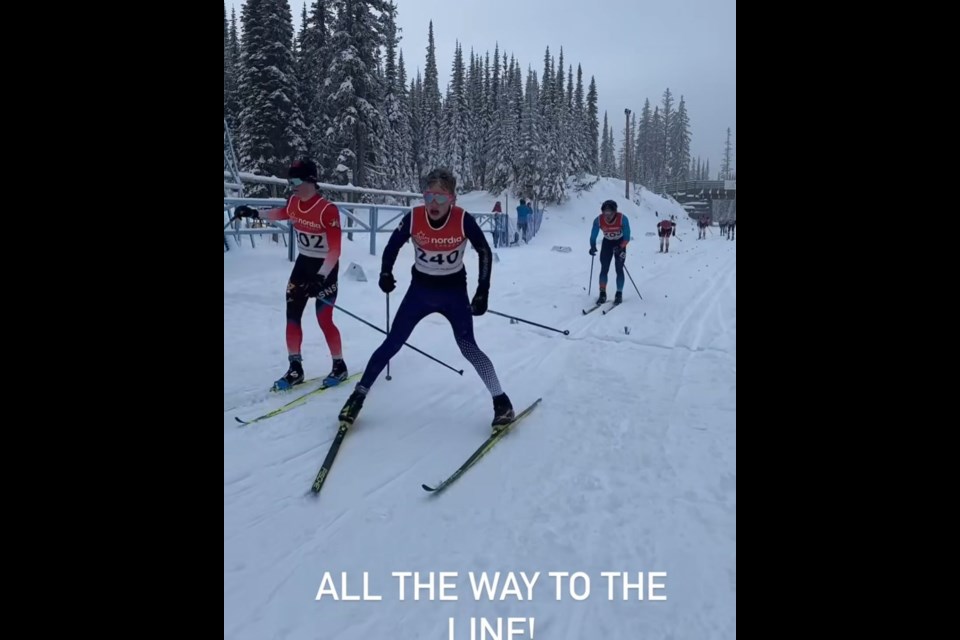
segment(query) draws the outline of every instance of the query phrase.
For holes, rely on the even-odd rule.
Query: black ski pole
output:
[[[624,270],[630,279],[641,300],[643,299],[642,296],[639,291],[632,276],[624,264],[623,266]]]
[[[373,324],[335,304],[331,303],[324,298],[319,301],[348,315],[374,329],[386,335],[387,332]],[[438,359],[411,345],[405,342],[403,345],[461,375],[463,375],[463,370],[458,370]]]
[[[591,261],[590,278],[588,286],[588,297],[591,293],[592,287],[592,276],[594,268],[595,258],[595,253],[591,257]]]
[[[491,310],[487,311],[490,313],[528,324],[560,333],[565,335],[569,335],[569,330],[562,330],[551,327],[513,316]]]
[[[390,294],[386,292],[386,328],[388,335],[390,330],[390,306],[389,304]],[[388,359],[387,367],[386,380],[389,381],[392,379],[390,372],[390,362]]]

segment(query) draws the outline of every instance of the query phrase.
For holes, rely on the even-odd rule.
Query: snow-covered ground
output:
[[[263,241],[224,253],[224,637],[231,640],[303,639],[370,640],[501,638],[483,631],[479,618],[503,625],[502,639],[581,640],[735,638],[736,621],[736,242],[721,238],[716,227],[702,241],[680,207],[642,190],[640,205],[625,200],[622,180],[602,179],[587,194],[547,211],[540,233],[529,245],[497,249],[489,308],[571,332],[567,336],[489,314],[475,319],[476,334],[518,411],[542,396],[541,406],[445,493],[432,497],[419,487],[446,478],[489,435],[493,404],[478,375],[460,355],[445,319],[431,315],[415,331],[408,342],[465,372],[462,377],[406,348],[391,361],[392,380],[378,379],[319,496],[306,495],[337,428],[336,416],[350,388],[334,389],[285,414],[241,429],[233,417],[256,417],[287,401],[264,391],[286,370],[284,291],[290,268],[285,247]],[[631,222],[633,237],[626,264],[643,297],[642,301],[627,278],[623,305],[607,315],[581,313],[597,296],[598,259],[588,297],[590,226],[604,199],[615,199]],[[385,325],[384,297],[376,285],[380,257],[369,255],[367,235],[345,243],[338,305],[381,327]],[[350,373],[360,373],[383,335],[336,311]],[[415,601],[410,580],[402,601],[395,572],[456,572],[452,601],[429,600],[425,589]],[[329,372],[330,357],[310,304],[304,316],[304,365],[308,378]],[[521,596],[474,599],[469,573],[515,572]],[[622,600],[622,581],[615,581],[612,602],[603,572],[623,572],[664,585],[656,589]],[[590,580],[589,598],[575,600],[563,579],[560,602],[550,572],[583,572]],[[673,213],[680,223],[669,254],[659,254],[655,223]],[[404,247],[394,271],[399,283],[390,303],[394,313],[409,282],[412,249]],[[348,596],[363,594],[363,574],[376,601],[346,601],[331,596],[328,572],[341,596],[341,573],[346,571]],[[467,210],[490,212],[497,198],[481,193],[458,199]],[[351,262],[363,266],[369,281],[357,283],[342,274]],[[477,260],[471,251],[466,260],[472,295],[476,280]],[[520,573],[538,576],[529,595]],[[507,634],[509,617],[524,619],[512,624],[524,633]],[[571,246],[569,254],[550,250],[554,246]],[[616,277],[611,265],[610,297]]]

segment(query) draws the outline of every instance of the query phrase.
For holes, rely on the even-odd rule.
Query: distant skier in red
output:
[[[676,235],[676,223],[672,220],[661,220],[657,226],[660,239],[660,249],[659,251],[664,253],[669,251],[669,239],[672,235]]]

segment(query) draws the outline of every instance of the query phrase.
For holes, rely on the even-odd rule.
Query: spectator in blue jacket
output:
[[[518,228],[522,234],[522,238],[524,242],[527,242],[528,217],[532,214],[532,209],[527,204],[525,199],[521,199],[520,204],[517,208],[517,214]]]

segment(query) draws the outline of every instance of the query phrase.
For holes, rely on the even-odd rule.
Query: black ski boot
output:
[[[324,380],[323,383],[324,386],[334,386],[346,380],[349,376],[344,360],[340,359],[333,360],[332,370]]]
[[[286,374],[274,383],[274,391],[286,391],[299,384],[303,383],[304,379],[304,373],[301,360],[299,356],[290,356],[290,366]]]
[[[339,415],[339,421],[352,425],[359,413],[363,405],[366,395],[366,390],[358,386],[352,393],[343,407]]]
[[[598,298],[596,304],[602,304],[606,302],[607,300],[606,292],[605,290],[601,290]]]
[[[492,424],[494,433],[501,431],[515,419],[515,414],[510,400],[505,392],[493,398],[494,410],[494,418]]]
[[[616,304],[620,304],[623,302],[622,295],[622,291],[617,291],[615,295],[614,302]]]

